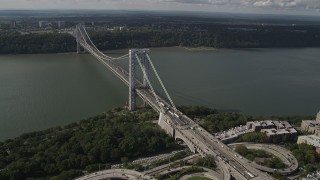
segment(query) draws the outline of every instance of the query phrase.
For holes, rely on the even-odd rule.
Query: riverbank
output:
[[[155,47],[162,47],[183,46],[190,50],[210,50],[224,48],[228,49],[241,48],[266,48],[281,47],[286,48],[299,47],[303,48],[310,47],[320,47],[320,41],[314,37],[318,37],[318,32],[310,30],[303,34],[295,31],[291,31],[281,28],[270,27],[269,31],[266,26],[260,31],[240,31],[236,28],[222,27],[226,31],[218,31],[214,30],[201,33],[193,30],[181,31],[174,29],[160,29],[156,28],[146,29],[140,29],[129,31],[113,32],[107,31],[89,32],[90,37],[99,50],[113,49]],[[68,33],[58,33],[32,34],[22,35],[15,32],[5,33],[0,34],[0,54],[14,54],[51,53],[76,51],[76,39]],[[308,29],[311,27],[304,27]]]
[[[211,47],[200,46],[198,47],[189,47],[179,46],[177,47],[182,48],[189,51],[215,51],[219,50],[219,49]]]
[[[219,49],[211,47],[203,47],[205,46],[193,47],[175,46],[165,46],[163,47],[147,47],[147,49],[155,50],[168,49],[175,49],[184,50],[192,52],[203,51],[211,51],[228,50],[234,50],[232,49],[227,49],[223,48]],[[5,56],[24,55],[62,55],[77,54],[77,52],[71,51],[70,52],[66,52],[48,53],[35,53],[27,54],[29,53],[23,54],[0,54],[0,56]],[[129,52],[130,48],[121,48],[119,49],[114,49],[106,50],[102,50],[103,53],[111,55],[114,54],[123,54],[118,52],[122,52],[125,53]],[[90,54],[88,53],[83,53],[86,54]],[[253,48],[251,49],[255,49],[257,48]],[[239,50],[241,50],[240,47]],[[233,49],[236,50],[238,49]]]

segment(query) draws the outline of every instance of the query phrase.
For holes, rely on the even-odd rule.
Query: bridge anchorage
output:
[[[109,56],[100,51],[91,40],[84,26],[80,24],[74,30],[71,34],[76,38],[78,47],[76,52],[80,53],[80,47],[95,57],[100,62],[112,72],[129,87],[129,102],[128,107],[131,111],[136,109],[136,99],[138,96],[147,104],[160,114],[158,123],[160,127],[166,131],[166,133],[177,139],[182,140],[188,146],[191,151],[195,153],[197,152],[203,156],[209,156],[214,158],[223,173],[221,179],[227,180],[231,179],[231,175],[237,179],[248,179],[263,180],[274,179],[269,175],[262,172],[251,165],[245,162],[230,148],[217,139],[176,108],[157,71],[149,55],[150,51],[149,49],[132,49],[125,55],[118,57]]]

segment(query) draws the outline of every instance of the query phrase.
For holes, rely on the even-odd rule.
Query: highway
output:
[[[152,177],[158,174],[160,174],[167,171],[171,169],[170,164],[165,164],[160,166],[159,166],[149,170],[145,171],[144,174]],[[191,161],[200,157],[200,155],[199,154],[196,154],[189,156],[182,159],[184,161]],[[177,162],[181,161],[179,160],[177,160],[171,163]]]
[[[127,179],[129,180],[134,179],[149,180],[147,179],[153,180],[155,179],[149,176],[148,176],[136,171],[125,169],[109,169],[111,170],[106,170],[97,172],[87,175],[80,177],[74,180],[99,180],[111,178]]]
[[[181,180],[188,180],[190,178],[198,176],[199,177],[204,177],[208,178],[212,180],[220,180],[219,176],[213,171],[209,169],[204,168],[205,172],[197,173],[186,175],[183,176],[178,179]]]
[[[270,153],[279,158],[287,167],[282,169],[275,169],[260,165],[245,159],[248,163],[250,163],[256,168],[262,171],[272,173],[277,172],[284,175],[288,175],[294,172],[298,169],[298,162],[297,160],[290,151],[282,147],[271,144],[262,144],[242,143],[235,143],[233,144],[229,144],[230,147],[234,148],[238,145],[243,145],[247,147],[249,149],[260,149]]]
[[[207,168],[203,168],[203,170],[206,172],[196,173],[197,174],[202,174],[204,176],[210,177],[210,179],[215,180],[220,180],[221,178],[221,176],[219,174],[212,170]],[[163,175],[176,173],[182,170],[193,166],[183,166],[181,167],[174,168],[167,170],[165,170],[161,172],[158,173],[161,175]],[[194,174],[190,174],[187,176],[185,176],[178,178],[181,179],[186,179],[186,177],[191,177],[195,176]]]
[[[267,174],[261,172],[255,168],[249,165],[240,158],[238,154],[233,151],[232,149],[225,145],[209,133],[199,126],[197,126],[192,128],[183,130],[186,136],[191,137],[202,151],[206,154],[216,157],[220,165],[224,167],[223,169],[224,173],[227,170],[231,170],[232,175],[238,177],[237,179],[251,179],[255,178],[260,179],[274,179]],[[225,177],[226,180],[231,177]]]
[[[144,172],[143,173],[132,170],[124,169],[114,169],[104,170],[96,172],[77,178],[76,180],[100,180],[109,178],[130,179],[152,180],[154,180],[156,175],[162,175],[171,174],[192,166],[185,166],[174,168],[171,167],[171,164],[175,162],[179,162],[181,160],[177,160],[168,164],[162,165],[158,167],[148,170]],[[205,174],[203,175],[212,179],[217,180],[221,179],[221,174],[218,173],[212,170],[207,168],[202,168],[206,171],[201,173]],[[198,155],[200,154],[196,154],[189,156],[182,159],[184,161],[192,161],[202,156]]]

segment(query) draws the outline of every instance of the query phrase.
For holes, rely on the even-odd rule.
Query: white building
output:
[[[264,133],[270,138],[275,139],[273,138],[277,138],[279,139],[284,137],[285,136],[290,139],[296,138],[297,136],[297,131],[286,121],[265,120],[263,121],[255,121],[247,122],[247,124],[243,126],[241,124],[239,127],[235,127],[230,129],[229,130],[218,133],[215,134],[215,137],[222,141],[224,143],[229,143],[233,142],[241,136],[247,133],[254,132],[259,132]]]
[[[277,121],[269,120],[265,120],[263,121],[255,121],[247,122],[246,126],[247,126],[248,129],[251,129],[256,132],[259,132],[264,129],[277,129],[277,130],[281,129],[285,129],[292,128],[292,126],[286,121]]]
[[[247,126],[244,126],[240,125],[240,126],[232,128],[227,131],[224,131],[220,133],[216,133],[215,136],[215,137],[219,139],[224,143],[231,143],[233,142],[241,136],[245,134],[253,131],[252,129],[248,129]]]
[[[312,133],[320,137],[320,111],[317,115],[316,120],[302,120],[301,126],[301,130],[304,131]]]
[[[39,26],[40,28],[44,28],[44,27],[48,26],[49,22],[47,21],[39,21]]]
[[[297,135],[297,131],[293,128],[281,129],[277,129],[273,128],[271,129],[263,129],[262,128],[261,133],[265,133],[268,137],[275,137],[282,138],[283,136],[287,136],[289,138],[295,138]]]
[[[297,144],[301,144],[303,143],[314,146],[315,147],[320,147],[320,137],[313,135],[309,135],[307,136],[299,136],[297,142]]]

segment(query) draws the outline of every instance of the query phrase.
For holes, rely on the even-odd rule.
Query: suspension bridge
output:
[[[129,87],[129,101],[128,106],[129,110],[134,111],[136,108],[137,97],[139,97],[147,104],[160,114],[158,123],[160,127],[177,140],[182,140],[189,148],[192,152],[201,154],[203,157],[208,156],[214,158],[219,168],[222,172],[222,179],[227,180],[231,179],[231,177],[238,179],[253,179],[255,180],[274,179],[266,173],[262,172],[251,165],[246,163],[237,153],[221,142],[176,108],[157,71],[150,57],[150,49],[133,49],[129,50],[129,53],[119,57],[112,57],[105,54],[98,49],[92,41],[84,26],[80,24],[76,26],[72,34],[77,39],[77,52],[80,53],[82,48],[94,56],[103,65],[111,71],[122,81]]]

